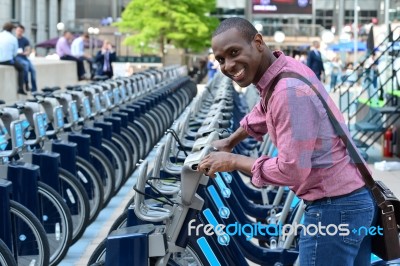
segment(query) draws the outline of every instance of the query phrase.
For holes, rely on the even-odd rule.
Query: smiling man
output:
[[[242,87],[254,84],[260,93],[260,101],[247,116],[243,118],[238,129],[230,137],[212,143],[220,152],[214,152],[205,157],[199,165],[199,170],[213,177],[218,172],[239,170],[252,176],[252,183],[259,187],[269,184],[287,186],[303,199],[307,205],[304,222],[304,226],[348,223],[350,228],[371,227],[376,219],[376,205],[369,190],[365,188],[365,184],[361,175],[351,160],[342,141],[336,133],[322,104],[312,89],[300,79],[292,76],[297,75],[308,80],[326,100],[337,120],[343,123],[343,117],[312,70],[305,65],[279,51],[272,52],[265,44],[262,37],[250,22],[244,19],[235,17],[224,20],[213,34],[212,47],[216,59],[220,65],[221,72]],[[320,236],[300,234],[300,265],[370,265],[371,241],[370,236],[352,234],[347,236]],[[259,141],[267,132],[279,152],[276,158],[265,156],[253,158],[231,153],[232,149],[241,141],[251,135]],[[343,128],[348,135],[347,128]]]

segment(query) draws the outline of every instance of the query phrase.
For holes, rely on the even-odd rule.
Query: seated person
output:
[[[16,35],[18,42],[18,53],[16,59],[17,62],[24,66],[24,80],[26,91],[29,91],[29,81],[28,77],[30,72],[32,91],[33,92],[37,91],[36,78],[36,71],[34,66],[28,57],[31,53],[31,49],[29,40],[25,37],[23,35],[25,31],[25,30],[24,26],[20,25],[18,25],[16,29]]]
[[[83,33],[82,35],[74,39],[71,45],[71,52],[72,56],[73,56],[84,62],[84,61],[88,62],[90,69],[91,74],[92,72],[92,63],[91,56],[89,56],[85,55],[85,42],[88,42],[89,40],[89,36],[87,33]]]
[[[108,76],[108,78],[112,78],[113,77],[113,73],[112,62],[116,62],[116,53],[113,49],[111,43],[107,40],[105,40],[101,49],[97,54],[94,61],[97,65],[96,75],[101,76]]]
[[[69,31],[65,31],[63,35],[63,37],[60,37],[56,45],[56,52],[60,58],[61,60],[74,61],[77,63],[77,68],[78,80],[82,80],[86,79],[84,66],[82,60],[73,56],[71,52],[71,43],[73,39],[73,34]]]

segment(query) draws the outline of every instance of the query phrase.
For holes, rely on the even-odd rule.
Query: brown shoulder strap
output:
[[[263,108],[265,113],[267,112],[267,109],[268,103],[275,89],[275,87],[280,80],[286,77],[284,76],[286,75],[282,75],[285,73],[280,73],[274,78],[271,85],[266,94],[264,99],[261,99]]]

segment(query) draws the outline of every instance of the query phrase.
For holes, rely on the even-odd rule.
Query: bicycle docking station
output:
[[[176,199],[176,204],[168,209],[165,207],[156,207],[148,205],[144,202],[144,196],[137,192],[135,196],[135,213],[138,218],[154,223],[133,226],[120,229],[113,231],[107,238],[107,250],[106,265],[148,265],[148,258],[158,258],[160,266],[167,262],[171,253],[184,251],[188,240],[187,232],[189,221],[196,218],[196,213],[202,209],[204,201],[196,192],[200,185],[207,185],[209,177],[197,171],[197,167],[201,160],[207,154],[212,151],[212,147],[207,146],[198,152],[191,153],[186,159],[182,169],[181,180],[181,190]],[[147,163],[145,160],[140,166],[140,170],[138,180],[136,187],[137,191],[144,191],[147,171]],[[167,219],[166,225],[157,225],[153,224]],[[174,228],[174,232],[169,232],[167,228]]]

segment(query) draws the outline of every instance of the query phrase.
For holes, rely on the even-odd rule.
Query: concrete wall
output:
[[[77,76],[76,63],[72,62],[56,60],[48,60],[40,58],[32,60],[32,61],[36,69],[36,76],[38,89],[48,86],[59,86],[63,88],[68,85],[73,85],[78,83]],[[13,67],[5,66],[0,66],[0,99],[5,100],[8,104],[20,100],[24,99],[28,96],[17,95],[17,77],[15,69]]]

